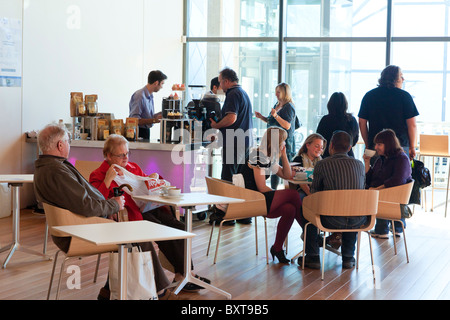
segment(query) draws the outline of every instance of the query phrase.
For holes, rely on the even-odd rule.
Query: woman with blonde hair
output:
[[[313,133],[306,138],[304,143],[300,149],[297,155],[293,160],[294,163],[298,163],[296,166],[307,168],[314,168],[315,164],[322,159],[322,155],[327,143],[326,139],[321,135],[317,133]],[[302,199],[307,195],[311,194],[310,190],[309,185],[305,184],[301,184],[298,188],[300,195]]]
[[[286,146],[286,151],[289,162],[295,155],[295,143],[294,134],[296,127],[300,125],[295,123],[297,119],[290,86],[286,83],[281,83],[276,86],[275,93],[277,100],[277,102],[271,110],[270,114],[266,117],[255,110],[255,116],[263,121],[267,123],[267,128],[274,126],[282,128],[287,131]],[[279,182],[279,178],[274,174],[271,179],[271,186],[275,189]]]
[[[262,192],[266,198],[267,214],[267,218],[276,218],[280,217],[278,224],[275,242],[270,250],[273,260],[276,256],[280,263],[289,263],[282,248],[284,242],[293,223],[294,219],[300,224],[301,218],[300,214],[301,202],[299,195],[295,190],[290,189],[278,190],[274,190],[267,186],[266,181],[271,174],[275,174],[284,179],[292,179],[292,173],[286,153],[286,146],[285,141],[287,137],[287,132],[279,127],[269,127],[263,137],[260,146],[252,149],[247,157],[246,161],[240,168],[240,172],[243,176],[246,188],[257,191]],[[281,158],[281,165],[279,164]]]

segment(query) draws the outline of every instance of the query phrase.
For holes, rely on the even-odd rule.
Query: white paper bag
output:
[[[122,171],[123,175],[116,175],[116,178],[114,180],[119,186],[123,184],[128,184],[134,189],[131,191],[126,187],[121,189],[132,196],[147,195],[153,194],[155,193],[159,194],[162,187],[170,186],[170,182],[163,179],[138,176],[130,172],[124,168],[120,166],[113,164],[116,168]],[[141,201],[133,199],[142,212],[149,211],[164,205],[145,201]]]
[[[151,253],[150,251],[141,252],[137,247],[133,247],[131,252],[126,252],[127,256],[127,300],[158,300],[154,275]],[[109,283],[111,296],[110,297],[111,300],[118,300],[120,295],[118,265],[119,253],[110,253],[109,264]]]

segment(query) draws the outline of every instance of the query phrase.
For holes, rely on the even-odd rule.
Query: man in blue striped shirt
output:
[[[314,169],[314,177],[311,188],[312,193],[320,191],[331,190],[360,189],[365,189],[365,168],[362,162],[347,155],[352,146],[352,138],[347,132],[341,131],[337,131],[332,136],[329,147],[330,156],[318,162]],[[317,229],[314,225],[310,224],[307,231],[305,266],[316,269],[320,268],[319,250]],[[367,222],[367,216],[354,217],[322,216],[321,219],[323,226],[332,229],[348,229],[359,228]],[[354,254],[357,232],[347,232],[342,234],[342,246],[341,250],[344,268],[352,268],[355,264]]]

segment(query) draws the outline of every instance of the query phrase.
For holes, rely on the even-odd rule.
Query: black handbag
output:
[[[431,175],[429,170],[425,167],[423,162],[416,160],[412,160],[412,178],[418,183],[418,187],[422,189],[431,185]]]
[[[413,187],[409,201],[409,204],[420,204],[420,190],[431,185],[431,176],[429,170],[425,167],[423,162],[416,160],[412,160],[411,164],[412,168],[412,177],[415,181]]]

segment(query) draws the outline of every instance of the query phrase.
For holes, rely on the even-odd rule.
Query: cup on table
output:
[[[173,187],[175,188],[172,188],[168,189],[168,195],[173,197],[178,196],[180,196],[181,192],[181,189],[179,188]]]
[[[297,180],[307,180],[307,176],[308,177],[306,172],[297,172],[295,175],[294,179]]]
[[[364,154],[365,155],[369,157],[371,157],[375,156],[376,152],[375,150],[367,149],[365,149]]]

